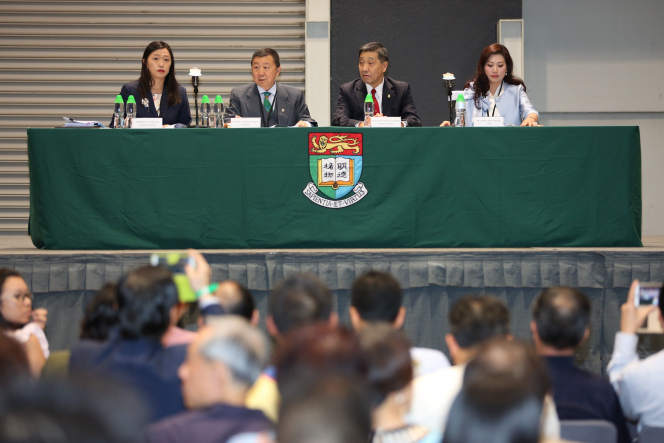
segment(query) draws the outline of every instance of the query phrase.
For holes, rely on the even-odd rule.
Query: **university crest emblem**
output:
[[[363,183],[359,181],[363,169],[362,150],[362,133],[309,133],[308,146],[310,174],[313,181],[309,183],[303,192],[305,196],[318,205],[330,208],[343,208],[358,202],[366,196],[368,192]],[[353,194],[345,199],[339,200],[348,195],[352,190]]]

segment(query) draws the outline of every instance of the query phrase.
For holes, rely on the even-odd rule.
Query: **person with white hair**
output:
[[[224,316],[209,319],[208,324],[200,330],[196,338],[188,347],[186,359],[179,369],[178,373],[182,383],[182,390],[185,404],[189,411],[164,419],[147,429],[147,442],[174,443],[185,443],[192,442],[203,443],[225,441],[239,433],[273,431],[273,424],[261,411],[245,408],[247,393],[266,365],[270,354],[270,347],[265,335],[240,316]]]

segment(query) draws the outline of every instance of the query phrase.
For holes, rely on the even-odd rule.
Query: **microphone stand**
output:
[[[199,123],[199,112],[197,102],[197,98],[199,82],[199,76],[192,76],[192,83],[194,91],[195,102],[196,118],[196,127],[198,127]]]
[[[447,88],[448,101],[449,105],[449,121],[453,123],[454,121],[453,115],[454,107],[452,99],[453,86],[454,80],[444,80],[445,83]]]

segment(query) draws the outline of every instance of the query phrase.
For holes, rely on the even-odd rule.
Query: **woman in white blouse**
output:
[[[504,117],[504,125],[527,126],[537,126],[539,115],[528,98],[524,81],[513,75],[513,61],[506,47],[498,43],[494,43],[483,50],[479,60],[475,77],[464,85],[463,95],[467,104],[465,126],[473,126],[473,122],[476,117]],[[445,121],[440,126],[449,126],[451,122]]]

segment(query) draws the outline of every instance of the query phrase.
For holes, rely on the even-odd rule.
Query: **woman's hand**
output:
[[[528,115],[525,120],[524,119],[520,126],[539,126],[537,123],[538,118],[537,114],[532,114]]]
[[[444,121],[440,124],[440,128],[441,127],[451,126],[451,125],[450,121]]]

